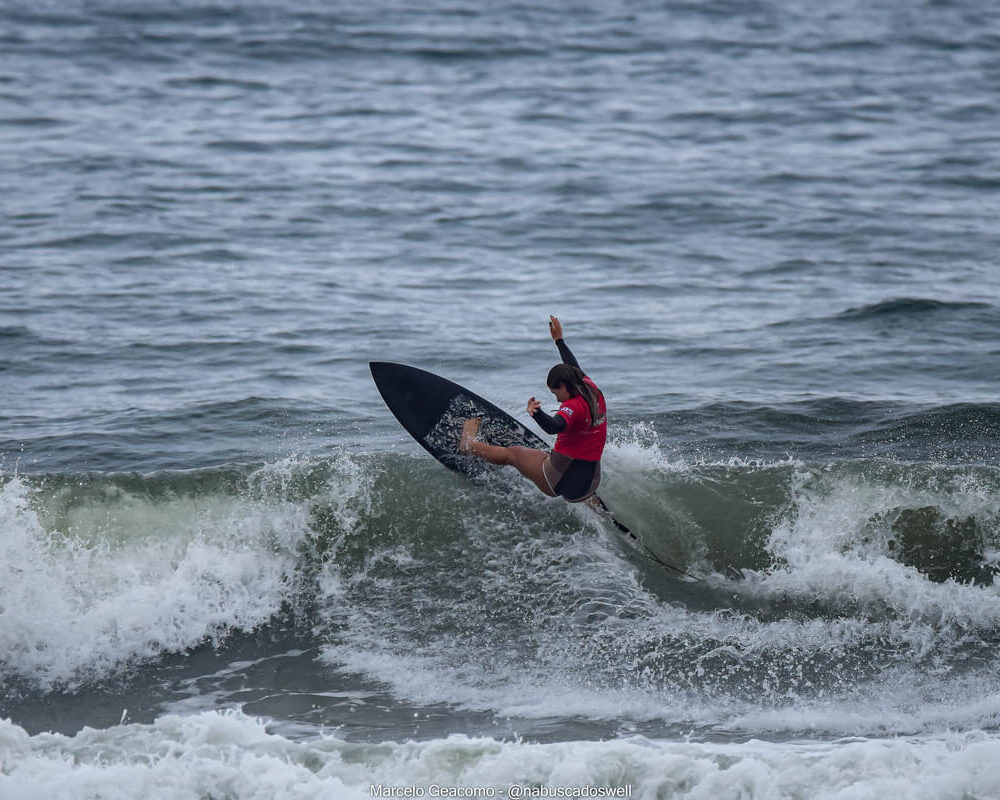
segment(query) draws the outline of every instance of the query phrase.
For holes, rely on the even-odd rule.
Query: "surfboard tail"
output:
[[[688,572],[665,561],[658,556],[647,546],[626,526],[614,517],[613,513],[599,496],[594,495],[596,505],[602,512],[606,513],[609,520],[620,532],[627,535],[633,540],[637,542],[641,547],[645,556],[662,566],[675,572],[680,575],[702,583],[703,579],[691,574]]]
[[[597,505],[600,509],[607,514],[609,519],[619,531],[629,536],[633,539],[637,539],[636,535],[626,526],[614,517],[613,513],[599,496],[595,495],[594,498]]]

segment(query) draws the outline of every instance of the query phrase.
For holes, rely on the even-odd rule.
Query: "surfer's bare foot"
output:
[[[476,417],[465,420],[462,430],[459,446],[459,452],[465,454],[473,454],[472,446],[479,432],[482,422],[482,418]]]

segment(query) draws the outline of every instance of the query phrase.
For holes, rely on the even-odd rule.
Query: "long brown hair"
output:
[[[565,385],[571,396],[582,396],[587,404],[590,412],[592,428],[599,424],[599,399],[602,395],[599,389],[586,383],[583,371],[577,367],[564,363],[560,363],[551,368],[546,379],[547,386],[551,389],[556,389],[560,384]]]

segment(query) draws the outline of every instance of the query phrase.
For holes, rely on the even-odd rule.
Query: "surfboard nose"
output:
[[[370,362],[369,366],[375,383],[386,404],[402,425],[411,435],[420,440],[434,427],[459,387],[433,373],[403,364],[388,362]]]

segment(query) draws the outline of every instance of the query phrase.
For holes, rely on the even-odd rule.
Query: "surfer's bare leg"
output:
[[[488,444],[475,439],[483,420],[472,417],[464,422],[459,447],[459,452],[474,455],[493,464],[513,466],[522,474],[530,479],[546,496],[555,496],[544,475],[542,465],[547,456],[546,452],[523,446],[505,447]]]
[[[482,442],[474,441],[471,445],[471,453],[493,464],[513,466],[523,475],[531,480],[546,496],[555,496],[544,475],[542,466],[547,456],[547,452],[522,446],[504,447],[486,444]]]

